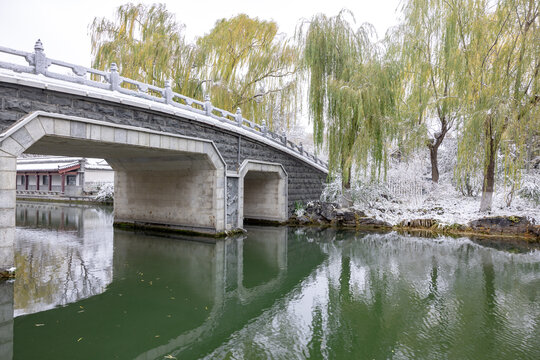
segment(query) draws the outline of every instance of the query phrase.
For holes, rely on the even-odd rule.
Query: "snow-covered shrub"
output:
[[[523,175],[521,187],[518,192],[518,196],[522,198],[532,202],[537,206],[540,205],[540,173],[536,172],[528,173]]]
[[[384,183],[384,188],[389,196],[393,198],[399,199],[404,203],[415,205],[420,205],[424,200],[428,190],[431,185],[429,169],[429,161],[421,151],[410,156],[408,162],[392,160],[391,162]]]
[[[393,197],[387,187],[386,183],[376,182],[377,181],[367,182],[362,181],[358,180],[360,181],[355,182],[351,190],[351,197],[356,208],[363,209],[371,207],[375,207],[377,202],[389,200]]]
[[[335,202],[339,199],[342,194],[342,185],[341,176],[336,176],[333,180],[325,185],[321,194],[320,199],[323,202]]]
[[[303,216],[305,214],[305,210],[302,203],[298,201],[296,201],[295,204],[295,209],[294,211],[296,216],[299,217]]]
[[[96,198],[97,201],[106,202],[112,202],[114,199],[114,184],[112,183],[104,183],[98,187]]]

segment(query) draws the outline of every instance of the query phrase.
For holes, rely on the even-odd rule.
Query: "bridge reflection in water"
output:
[[[111,229],[112,217],[110,210],[37,204],[18,204],[17,215],[18,226],[16,255],[17,277],[14,290],[14,305],[15,321],[1,319],[6,325],[0,343],[6,344],[6,359],[13,342],[14,358],[137,358],[141,359],[156,358],[172,353],[178,358],[200,357],[217,346],[293,288],[324,260],[325,256],[318,245],[299,248],[297,236],[290,236],[288,228],[250,227],[248,235],[213,242],[198,241],[185,237],[171,238]],[[2,313],[8,313],[12,302],[6,301]]]

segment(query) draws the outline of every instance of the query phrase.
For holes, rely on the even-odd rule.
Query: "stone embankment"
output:
[[[305,209],[300,210],[290,218],[288,224],[295,226],[312,226],[346,228],[407,231],[428,231],[434,233],[453,235],[472,235],[525,238],[529,241],[540,243],[540,226],[525,217],[513,216],[503,216],[487,217],[472,221],[467,224],[455,224],[449,225],[443,224],[435,219],[424,218],[420,219],[404,220],[394,226],[387,222],[369,217],[364,212],[351,208],[341,208],[335,203],[313,202],[307,205]]]
[[[387,222],[368,217],[364,212],[351,208],[340,208],[338,204],[334,203],[316,202],[311,202],[298,214],[291,216],[288,223],[289,225],[306,226],[312,225],[351,228],[387,229],[391,229],[392,225]]]
[[[395,228],[403,230],[427,230],[439,233],[462,235],[476,235],[506,237],[518,237],[525,238],[534,242],[540,242],[540,225],[535,225],[534,222],[525,217],[515,216],[495,216],[493,217],[486,217],[471,221],[466,224],[454,224],[448,225],[442,224],[434,219],[423,219],[405,220],[399,223]]]

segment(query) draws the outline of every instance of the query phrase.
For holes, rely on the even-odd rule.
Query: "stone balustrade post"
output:
[[[241,110],[240,107],[237,107],[236,114],[236,119],[238,126],[242,127],[243,121]]]
[[[120,76],[118,72],[118,68],[116,63],[112,63],[110,67],[110,70],[109,81],[111,85],[111,90],[118,90],[120,83]]]
[[[42,43],[39,38],[35,43],[34,50],[35,50],[34,55],[34,70],[36,74],[46,74],[47,70],[47,69],[50,64],[44,52],[44,48]]]
[[[287,146],[287,136],[284,130],[282,133],[282,140],[284,145]]]
[[[171,104],[173,101],[173,92],[171,86],[171,80],[166,80],[165,83],[164,96],[166,105],[167,104]]]
[[[206,115],[211,116],[213,110],[213,106],[210,100],[210,96],[207,94],[204,99],[205,101],[205,107]]]

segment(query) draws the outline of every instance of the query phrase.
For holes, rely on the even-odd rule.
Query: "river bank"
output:
[[[535,219],[531,217],[510,215],[481,217],[464,223],[456,223],[448,224],[432,218],[403,219],[394,224],[368,215],[363,211],[352,208],[341,208],[337,203],[319,202],[309,202],[305,208],[298,208],[286,224],[292,226],[311,226],[345,228],[352,228],[362,230],[395,230],[399,232],[418,231],[434,234],[462,236],[473,236],[507,238],[519,238],[534,243],[540,243],[540,225],[535,224]]]

